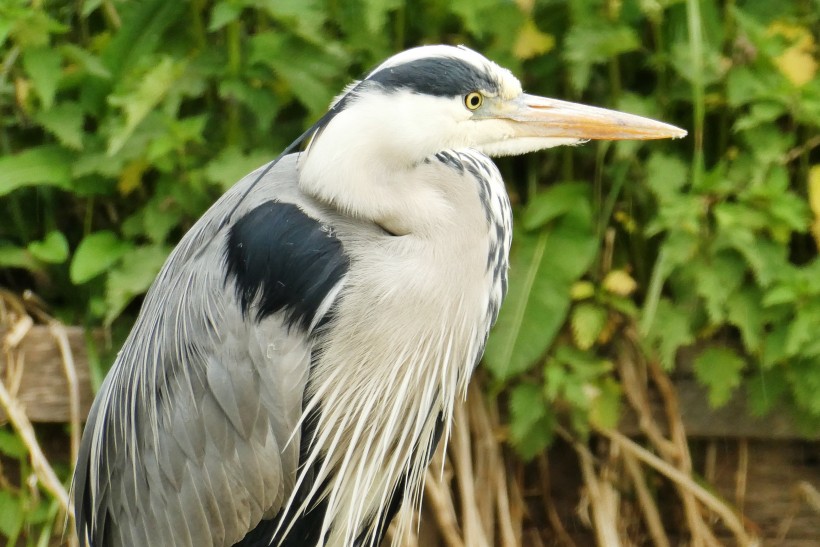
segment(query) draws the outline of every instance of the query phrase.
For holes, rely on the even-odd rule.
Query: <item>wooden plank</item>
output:
[[[696,471],[705,475],[707,454],[710,446],[714,459],[714,475],[706,478],[721,496],[735,505],[743,517],[758,527],[764,545],[777,545],[793,547],[814,546],[820,545],[820,513],[809,505],[799,494],[800,483],[806,483],[816,490],[820,490],[820,441],[750,441],[747,445],[748,458],[745,475],[741,471],[740,443],[735,441],[717,440],[693,442],[691,448]],[[783,543],[776,543],[777,536],[784,524],[788,525]],[[718,527],[716,533],[728,539],[728,532]],[[738,492],[738,481],[742,477],[746,489]]]
[[[746,472],[741,474],[740,441],[735,439],[694,440],[690,445],[695,474],[700,477],[707,475],[708,461],[711,457],[713,473],[705,478],[710,482],[708,488],[736,508],[747,525],[759,535],[762,546],[795,547],[817,547],[820,543],[820,514],[799,496],[798,489],[801,484],[808,484],[820,491],[820,442],[794,440],[748,441]],[[594,536],[588,525],[579,515],[586,506],[583,500],[585,494],[576,454],[562,439],[558,439],[549,450],[551,488],[549,493],[561,520],[567,531],[579,546],[594,545]],[[679,499],[665,481],[648,472],[650,488],[657,489],[656,500],[661,510],[661,517],[671,545],[689,545],[689,540],[683,521]],[[543,545],[559,544],[544,516],[542,493],[536,488],[529,505],[530,525],[544,532],[544,537],[555,542],[543,541]],[[718,518],[710,522],[711,528],[723,545],[736,545],[732,537]],[[623,523],[636,516],[625,511],[634,501],[634,492],[624,490],[621,508]],[[641,530],[630,530],[636,545],[651,544],[646,537],[640,537]],[[783,525],[789,525],[782,542],[777,541]],[[745,481],[745,489],[738,491],[738,479]],[[536,471],[531,464],[529,476],[536,477]]]
[[[679,407],[688,438],[718,438],[783,440],[807,438],[806,434],[796,427],[787,410],[781,406],[775,406],[772,412],[764,416],[753,416],[748,407],[742,390],[736,390],[728,402],[719,408],[712,408],[709,402],[707,389],[692,378],[680,377],[673,379],[679,402]],[[641,436],[637,415],[630,409],[626,409],[619,424],[619,430],[628,436]],[[663,432],[667,432],[662,402],[657,392],[650,390],[650,400],[653,417]]]
[[[47,326],[34,325],[13,349],[4,348],[0,353],[0,374],[11,392],[17,385],[16,396],[24,407],[30,420],[37,422],[67,422],[69,418],[69,397],[62,359],[56,340]],[[69,345],[71,349],[79,382],[81,416],[86,417],[93,399],[86,346],[85,332],[82,327],[65,327]],[[0,341],[5,342],[8,329],[0,328]],[[0,408],[0,424],[6,420],[5,413]],[[17,366],[22,367],[18,377]]]

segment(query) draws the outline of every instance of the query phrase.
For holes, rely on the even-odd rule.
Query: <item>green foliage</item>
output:
[[[508,379],[525,371],[549,348],[565,320],[570,308],[570,287],[590,266],[596,251],[596,242],[594,237],[590,201],[579,193],[577,184],[556,185],[545,193],[551,199],[534,201],[524,214],[523,225],[542,226],[537,232],[518,230],[514,237],[516,244],[512,253],[508,295],[485,353],[485,362],[497,379]]]
[[[538,385],[531,383],[521,383],[514,388],[510,395],[510,438],[512,443],[523,458],[531,459],[544,450],[552,439],[554,424],[554,416],[543,391]]]
[[[24,480],[22,487],[0,488],[0,537],[7,538],[6,544],[33,546],[48,545],[48,541],[56,531],[58,535],[62,521],[58,521],[57,515],[59,508],[59,502],[48,498],[45,493],[37,488],[36,483]],[[13,462],[21,477],[27,479],[34,474],[28,459],[28,452],[23,443],[8,426],[1,426],[0,431],[0,453],[5,457],[4,468],[8,462]],[[5,475],[4,482],[8,482]]]
[[[466,43],[515,71],[528,91],[654,116],[691,130],[689,138],[674,142],[596,144],[499,162],[518,206],[509,294],[487,348],[485,363],[498,387],[510,387],[510,437],[523,456],[531,457],[550,442],[555,424],[566,420],[578,432],[617,422],[621,389],[612,362],[624,330],[635,333],[646,357],[674,369],[680,348],[696,343],[706,348],[695,361],[695,372],[717,406],[737,391],[746,395],[754,412],[765,413],[777,403],[787,403],[801,424],[815,432],[820,424],[820,343],[812,333],[820,320],[820,174],[816,137],[820,123],[820,81],[816,56],[819,12],[813,2],[752,0],[726,7],[714,0],[646,2],[575,1],[500,2],[493,0],[406,3],[398,0],[308,1],[222,0],[47,3],[10,0],[0,4],[0,239],[2,282],[14,290],[34,289],[66,322],[127,326],[169,250],[201,213],[238,178],[273,157],[319,115],[343,86],[394,51],[421,43]],[[10,536],[18,519],[2,510],[4,535]]]
[[[702,351],[694,361],[694,371],[696,376],[709,390],[709,401],[712,406],[719,406],[727,402],[733,389],[741,383],[741,373],[745,365],[744,361],[733,349],[726,347],[713,347]]]
[[[121,240],[112,231],[105,230],[86,235],[77,247],[69,271],[71,280],[75,285],[84,283],[108,270],[111,266],[122,258],[132,247],[129,243]]]
[[[531,165],[520,224],[527,232],[516,236],[512,258],[510,297],[489,343],[486,362],[499,382],[532,386],[534,373],[543,383],[552,425],[558,421],[555,409],[581,434],[589,430],[589,423],[616,423],[620,388],[610,369],[582,364],[608,362],[623,325],[636,325],[644,354],[672,371],[682,347],[705,344],[693,363],[694,376],[707,387],[711,405],[722,406],[742,385],[752,410],[759,414],[786,402],[803,428],[816,434],[820,426],[820,345],[813,333],[820,320],[820,222],[820,174],[816,154],[820,98],[815,36],[810,30],[819,15],[797,1],[773,17],[755,2],[723,12],[715,2],[664,3],[570,3],[570,23],[560,52],[567,66],[557,69],[572,91],[598,95],[633,112],[674,120],[674,112],[693,112],[694,118],[677,122],[692,131],[685,143],[618,143],[611,161],[601,162],[609,148],[601,144],[594,156],[586,150],[563,152],[562,164]],[[588,210],[594,231],[578,232],[574,251],[551,254],[545,247],[563,215]],[[540,435],[523,417],[522,398],[510,401],[511,419],[532,435]],[[588,252],[587,242],[598,244],[606,231],[614,237],[606,253]],[[593,184],[540,183],[545,172],[565,181],[576,176]],[[576,263],[584,266],[557,282],[554,271]],[[540,441],[527,438],[526,448],[550,441],[552,432],[542,431]],[[512,440],[528,456],[519,429],[512,428]],[[657,76],[648,84],[638,75],[649,68]],[[569,286],[573,289],[557,298],[551,290]]]

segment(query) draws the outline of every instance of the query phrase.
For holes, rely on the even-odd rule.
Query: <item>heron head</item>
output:
[[[391,57],[360,81],[349,86],[333,103],[339,114],[329,120],[327,125],[346,126],[347,140],[368,145],[368,150],[379,150],[382,156],[411,165],[440,150],[470,147],[492,156],[515,155],[566,144],[573,144],[593,139],[604,140],[680,138],[687,132],[667,124],[630,114],[532,95],[523,92],[520,82],[507,70],[474,51],[462,46],[433,45],[414,48]]]
[[[413,48],[391,57],[361,80],[348,86],[318,123],[302,164],[301,185],[308,192],[353,209],[360,181],[395,178],[397,174],[420,164],[427,158],[443,150],[471,148],[491,156],[512,155],[594,139],[654,139],[683,137],[686,132],[671,125],[624,113],[526,94],[511,72],[466,47],[435,45]],[[370,185],[362,194],[373,191]]]

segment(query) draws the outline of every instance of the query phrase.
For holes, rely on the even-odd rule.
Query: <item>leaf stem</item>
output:
[[[529,295],[531,295],[536,276],[544,254],[549,236],[548,230],[542,230],[538,237],[533,253],[533,257],[524,283],[521,289],[522,293],[528,295],[528,298],[522,298],[518,300],[516,309],[512,313],[513,318],[511,331],[513,335],[509,337],[499,362],[504,363],[508,367],[513,355],[516,340],[518,339],[520,330],[523,323],[527,306],[530,300]],[[506,376],[506,373],[500,376]]]
[[[197,48],[204,49],[207,45],[205,27],[203,19],[203,13],[205,10],[204,0],[193,0],[191,4],[192,20],[193,34]]]
[[[241,31],[240,20],[233,20],[227,26],[228,73],[231,79],[235,79],[239,77],[241,66],[241,43],[240,39]],[[230,99],[227,104],[227,116],[228,118],[226,138],[228,145],[235,145],[239,144],[240,133],[239,106],[236,100]]]
[[[694,149],[692,177],[692,185],[695,189],[700,187],[704,169],[703,142],[703,136],[705,113],[705,93],[703,79],[703,39],[700,6],[699,0],[687,0],[687,24],[689,39],[690,57],[693,64],[692,77],[692,91],[694,107],[693,130]]]

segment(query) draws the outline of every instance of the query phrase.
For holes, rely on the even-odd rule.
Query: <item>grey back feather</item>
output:
[[[313,345],[307,333],[287,327],[280,312],[256,322],[246,321],[234,290],[224,277],[225,243],[233,219],[222,221],[232,210],[235,218],[269,200],[294,203],[318,216],[320,210],[297,191],[295,156],[288,156],[259,182],[251,195],[238,204],[239,197],[257,176],[252,172],[225,195],[199,221],[170,256],[146,298],[140,316],[101,389],[87,423],[74,483],[77,525],[95,546],[170,545],[180,546],[233,545],[262,518],[272,518],[290,494],[296,479],[299,454],[298,424]]]

